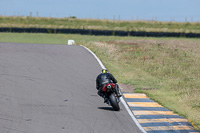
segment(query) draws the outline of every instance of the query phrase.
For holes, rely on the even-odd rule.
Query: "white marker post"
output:
[[[75,42],[74,40],[68,40],[68,45],[72,45],[76,43]]]

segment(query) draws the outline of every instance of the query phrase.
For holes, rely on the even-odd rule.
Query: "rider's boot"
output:
[[[118,97],[121,97],[122,96],[119,90],[119,87],[116,83],[115,88],[115,90],[117,94]]]
[[[108,98],[102,93],[98,92],[97,94],[103,98],[104,98],[104,103],[107,103],[108,102]]]
[[[104,99],[104,103],[107,103],[108,102],[108,98],[104,95],[103,97]]]
[[[108,103],[106,104],[110,105],[110,102],[108,98],[104,95],[103,97],[104,99],[104,103]]]
[[[117,96],[120,97],[123,95],[119,92],[119,87],[117,90],[116,88]]]

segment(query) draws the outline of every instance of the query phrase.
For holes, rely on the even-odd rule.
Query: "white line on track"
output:
[[[132,119],[138,127],[143,133],[147,133],[146,132],[143,128],[139,123],[133,114],[126,102],[123,97],[120,97],[120,100],[124,106],[131,117]],[[91,50],[86,47],[82,45],[80,45],[89,51],[96,59],[100,65],[102,69],[106,69],[106,68],[101,61],[96,55],[97,54],[94,54]]]

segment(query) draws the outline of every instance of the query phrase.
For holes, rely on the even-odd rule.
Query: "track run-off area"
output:
[[[97,95],[97,91],[95,87],[96,83],[96,77],[101,71],[101,67],[92,54],[82,46],[55,45],[41,44],[30,44],[8,43],[0,43],[0,133],[140,133],[142,132],[133,121],[123,104],[120,104],[121,109],[119,112],[111,110],[113,109],[102,102],[104,100]]]

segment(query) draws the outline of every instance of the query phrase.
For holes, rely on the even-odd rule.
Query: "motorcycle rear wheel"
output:
[[[119,111],[120,109],[119,105],[116,98],[114,94],[112,93],[109,97],[109,98],[111,105],[115,111]]]

